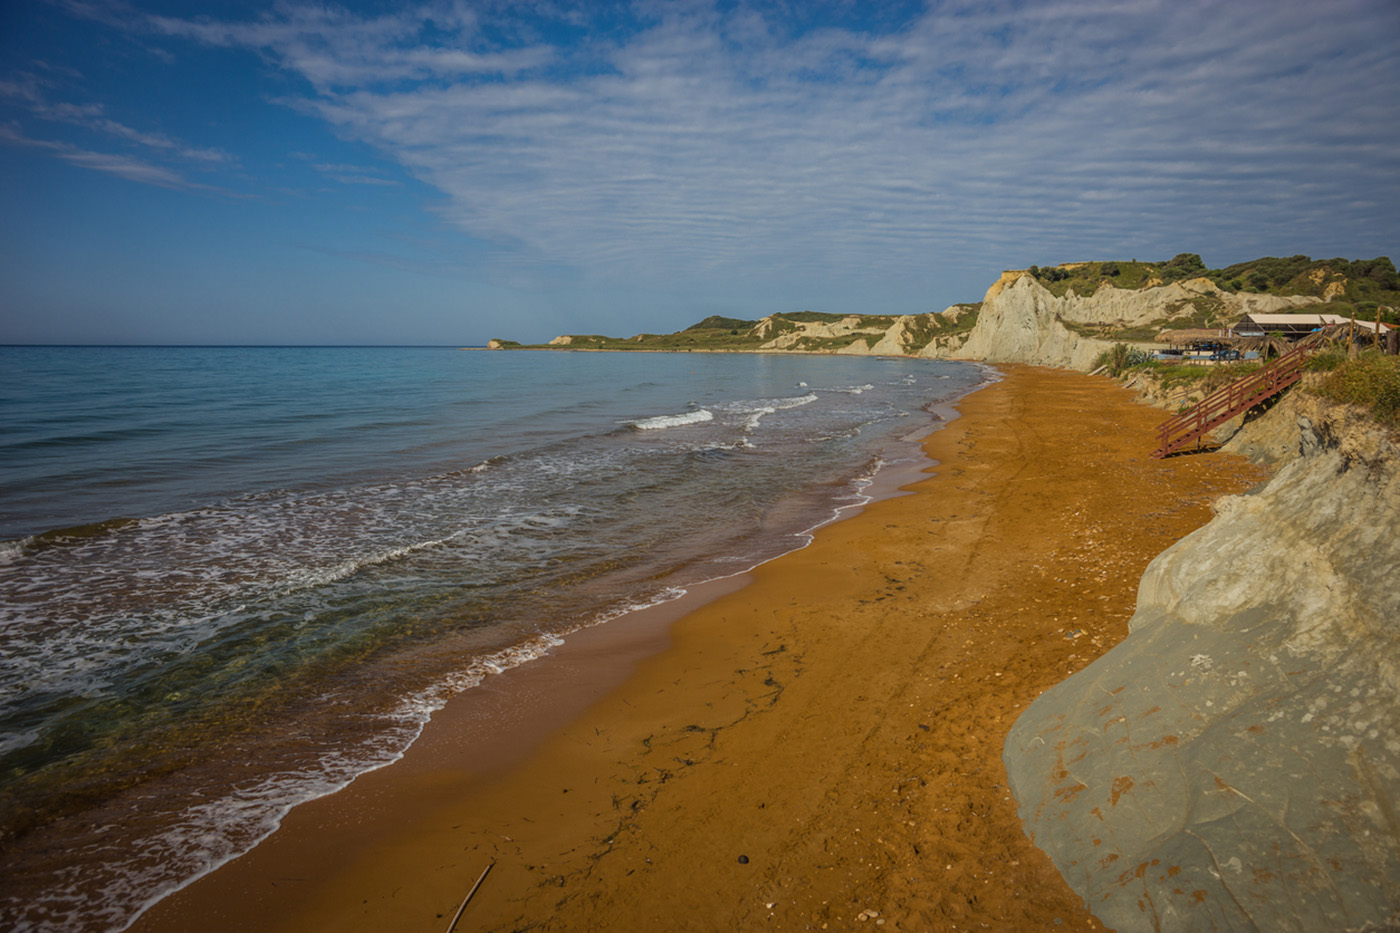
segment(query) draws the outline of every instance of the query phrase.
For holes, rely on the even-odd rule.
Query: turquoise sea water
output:
[[[0,710],[0,925],[7,929],[121,929],[158,898],[257,843],[290,807],[399,756],[446,697],[545,652],[571,631],[677,595],[688,585],[745,569],[803,543],[804,533],[853,501],[883,462],[918,456],[907,438],[932,423],[927,407],[960,396],[986,379],[972,364],[824,356],[460,351],[434,348],[7,348],[0,354]]]

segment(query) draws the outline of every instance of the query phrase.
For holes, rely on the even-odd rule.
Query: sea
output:
[[[680,596],[698,583],[740,573],[809,542],[813,529],[867,500],[880,471],[923,461],[916,441],[939,423],[938,410],[994,377],[975,363],[821,355],[463,350],[454,348],[240,347],[0,347],[0,862],[0,929],[44,931],[122,930],[159,899],[257,845],[295,804],[329,793],[402,756],[437,708],[496,674],[541,657],[577,631]]]

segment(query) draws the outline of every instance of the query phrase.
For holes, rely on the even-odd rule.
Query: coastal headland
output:
[[[747,584],[673,620],[640,621],[598,656],[613,657],[613,682],[579,687],[569,647],[447,707],[402,762],[363,776],[346,790],[295,809],[275,835],[248,854],[155,906],[135,930],[234,929],[443,930],[484,868],[494,866],[462,917],[460,929],[848,929],[864,921],[888,929],[1103,929],[1023,830],[1001,758],[1007,732],[1032,701],[1125,638],[1144,568],[1165,548],[1211,519],[1213,499],[1257,484],[1264,471],[1233,455],[1150,459],[1158,413],[1106,378],[1012,365],[1001,380],[959,402],[960,416],[924,442],[935,465],[906,491],[818,531],[812,545],[756,569]],[[491,702],[492,690],[517,692],[509,704]]]

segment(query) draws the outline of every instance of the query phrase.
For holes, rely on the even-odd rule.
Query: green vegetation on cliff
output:
[[[975,325],[980,302],[956,305],[948,314],[896,315],[850,315],[809,311],[778,313],[759,321],[712,315],[681,331],[670,334],[639,334],[625,339],[598,335],[570,335],[564,342],[529,347],[593,350],[711,351],[736,351],[753,350],[784,337],[794,337],[784,348],[800,351],[834,352],[862,342],[869,350],[905,316],[904,347],[913,350],[921,348],[936,338],[967,334]],[[808,325],[847,325],[835,335],[802,333]],[[499,348],[519,348],[521,344],[498,339]]]
[[[735,331],[752,329],[757,323],[756,321],[725,317],[717,315],[712,315],[686,329],[688,331],[707,331],[722,330]]]
[[[1046,288],[1061,298],[1072,288],[1077,295],[1090,296],[1107,283],[1122,289],[1138,289],[1198,278],[1207,279],[1222,291],[1289,296],[1309,296],[1328,300],[1326,306],[1310,306],[1304,310],[1315,313],[1354,314],[1371,321],[1380,308],[1382,321],[1395,322],[1394,308],[1400,307],[1400,277],[1393,262],[1384,256],[1373,259],[1349,260],[1341,258],[1314,260],[1304,254],[1286,258],[1266,257],[1217,269],[1208,268],[1198,254],[1182,253],[1165,262],[1116,261],[1073,263],[1047,267],[1031,266],[1028,271]]]
[[[629,338],[617,338],[598,335],[576,335],[562,348],[569,349],[614,350],[749,350],[757,348],[764,340],[753,334],[752,327],[706,326],[716,318],[710,318],[682,331],[671,334],[639,334]],[[727,321],[735,321],[738,319],[721,319]]]
[[[1392,428],[1400,427],[1400,357],[1384,355],[1375,350],[1364,352],[1354,358],[1346,358],[1344,354],[1321,355],[1313,360],[1318,364],[1310,368],[1323,370],[1327,373],[1313,386],[1313,391],[1320,396],[1340,402],[1359,405],[1369,410],[1378,422]]]

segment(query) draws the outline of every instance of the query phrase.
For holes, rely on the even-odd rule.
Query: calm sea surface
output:
[[[881,464],[918,456],[907,438],[932,423],[926,407],[958,397],[986,379],[973,364],[822,356],[461,351],[429,348],[0,348],[0,828],[0,928],[30,930],[121,929],[158,898],[256,844],[294,804],[342,787],[360,773],[398,758],[448,696],[541,655],[571,631],[680,594],[688,584],[736,572],[802,544],[808,530],[855,501]]]

